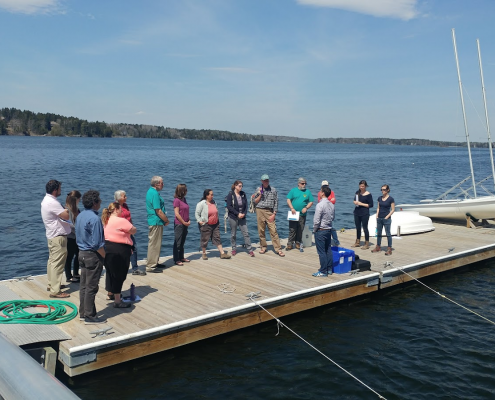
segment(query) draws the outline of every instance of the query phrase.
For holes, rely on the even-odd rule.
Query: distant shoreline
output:
[[[74,117],[68,117],[50,113],[35,113],[30,111],[11,108],[1,108],[0,113],[0,135],[14,136],[57,137],[94,137],[117,138],[138,138],[161,139],[225,141],[299,143],[369,144],[411,146],[446,147],[467,147],[466,142],[440,141],[413,138],[403,139],[379,138],[318,138],[314,139],[277,135],[257,135],[210,129],[199,129],[173,128],[153,125],[95,122],[90,122]],[[488,148],[488,143],[480,142],[471,142],[472,148]]]
[[[122,139],[151,139],[160,140],[164,139],[173,140],[201,140],[205,141],[244,142],[248,141],[253,142],[284,143],[328,143],[353,145],[357,144],[366,145],[387,145],[410,146],[435,147],[448,148],[468,148],[465,142],[450,142],[434,141],[419,139],[401,139],[379,138],[327,138],[311,139],[292,137],[286,137],[263,135],[264,140],[232,140],[212,139],[178,138],[152,138],[140,137],[136,138],[132,136],[117,136],[105,137],[95,136],[91,138]],[[33,134],[26,135],[20,134],[9,134],[1,136],[28,137],[54,137],[77,138],[88,138],[88,136],[74,135],[70,135],[56,136],[48,134],[41,135]],[[481,142],[471,142],[471,148],[488,148],[488,144]]]

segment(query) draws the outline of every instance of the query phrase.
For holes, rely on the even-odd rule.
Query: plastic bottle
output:
[[[130,288],[130,299],[131,301],[135,301],[136,297],[135,290],[135,286],[132,282]]]

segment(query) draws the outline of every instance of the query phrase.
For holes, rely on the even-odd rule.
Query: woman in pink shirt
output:
[[[208,260],[206,252],[207,245],[210,240],[219,250],[221,259],[230,259],[231,257],[228,252],[224,252],[221,242],[220,236],[218,210],[215,202],[213,199],[213,191],[210,189],[205,189],[201,200],[197,205],[195,215],[200,231],[201,236],[200,239],[200,245],[203,253],[201,258],[204,260]]]
[[[102,213],[102,222],[104,227],[105,245],[106,254],[104,263],[106,270],[106,289],[108,293],[108,299],[115,301],[114,308],[126,308],[131,306],[131,303],[126,303],[122,302],[121,295],[122,287],[128,272],[130,261],[132,242],[131,235],[135,234],[137,230],[127,219],[121,217],[122,211],[121,206],[117,201],[109,204],[108,208],[105,208]]]

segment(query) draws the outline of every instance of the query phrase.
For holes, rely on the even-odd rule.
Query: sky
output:
[[[486,141],[487,136],[478,62],[476,39],[480,40],[489,118],[495,124],[495,1],[487,0],[92,0],[0,0],[0,108],[11,107],[39,112],[49,112],[95,121],[158,125],[172,128],[215,129],[252,134],[281,135],[309,138],[354,137],[416,138],[464,141],[464,130],[451,31],[455,27],[469,132],[472,141]]]

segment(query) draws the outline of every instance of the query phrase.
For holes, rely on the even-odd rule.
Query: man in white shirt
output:
[[[69,218],[68,210],[63,208],[57,199],[61,194],[61,182],[54,180],[50,180],[46,185],[46,194],[41,204],[41,214],[45,226],[48,243],[49,255],[47,266],[48,289],[52,298],[66,298],[71,296],[67,293],[61,292],[61,282],[67,255],[67,236],[71,231],[70,224],[66,222]]]

